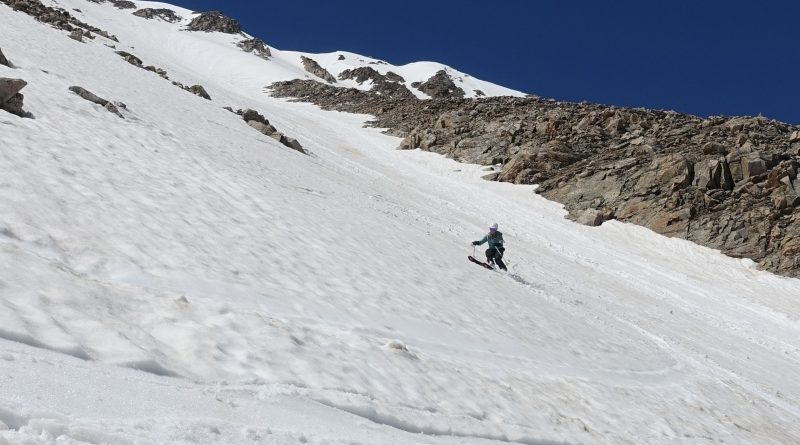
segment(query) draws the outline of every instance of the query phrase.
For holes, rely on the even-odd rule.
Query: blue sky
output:
[[[415,0],[397,1],[317,1],[171,0],[182,6],[196,10],[219,9],[242,22],[244,29],[278,48],[314,52],[346,50],[400,64],[420,60],[438,61],[488,81],[544,97],[627,106],[670,109],[700,115],[762,115],[800,125],[800,1],[739,1],[696,0],[530,1]]]

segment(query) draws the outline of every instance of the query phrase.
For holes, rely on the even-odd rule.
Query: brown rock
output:
[[[581,214],[576,221],[581,224],[591,226],[597,226],[601,225],[604,221],[604,215],[601,211],[594,209],[585,209]]]
[[[763,174],[767,171],[767,166],[765,161],[759,157],[758,153],[754,153],[741,159],[742,171],[742,176],[745,180],[751,177]]]
[[[17,94],[27,85],[26,81],[22,79],[6,78],[0,78],[0,104],[4,103],[13,97]]]

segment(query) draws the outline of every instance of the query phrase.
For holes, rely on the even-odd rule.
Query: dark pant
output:
[[[488,263],[494,263],[498,265],[502,270],[506,270],[506,267],[502,260],[502,257],[505,250],[504,247],[491,247],[485,252]]]

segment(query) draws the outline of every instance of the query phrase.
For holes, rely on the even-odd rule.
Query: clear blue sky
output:
[[[668,109],[700,115],[762,115],[800,125],[800,0],[763,1],[671,0],[607,0],[483,1],[463,0],[333,1],[171,0],[193,10],[219,9],[242,22],[244,29],[277,48],[313,52],[346,50],[400,64],[420,60],[438,61],[488,81],[544,97],[618,105]]]

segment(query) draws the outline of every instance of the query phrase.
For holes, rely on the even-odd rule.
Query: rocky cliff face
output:
[[[487,179],[524,184],[540,184],[538,192],[565,205],[572,219],[595,226],[610,218],[642,225],[664,235],[683,238],[723,251],[730,256],[751,258],[767,270],[790,276],[800,276],[800,185],[796,182],[800,161],[800,129],[771,119],[746,117],[716,117],[705,119],[673,112],[549,101],[536,98],[422,99],[405,96],[390,96],[299,80],[272,85],[273,95],[317,103],[324,108],[375,115],[373,125],[405,138],[399,148],[417,148],[441,153],[460,161],[496,166]]]

